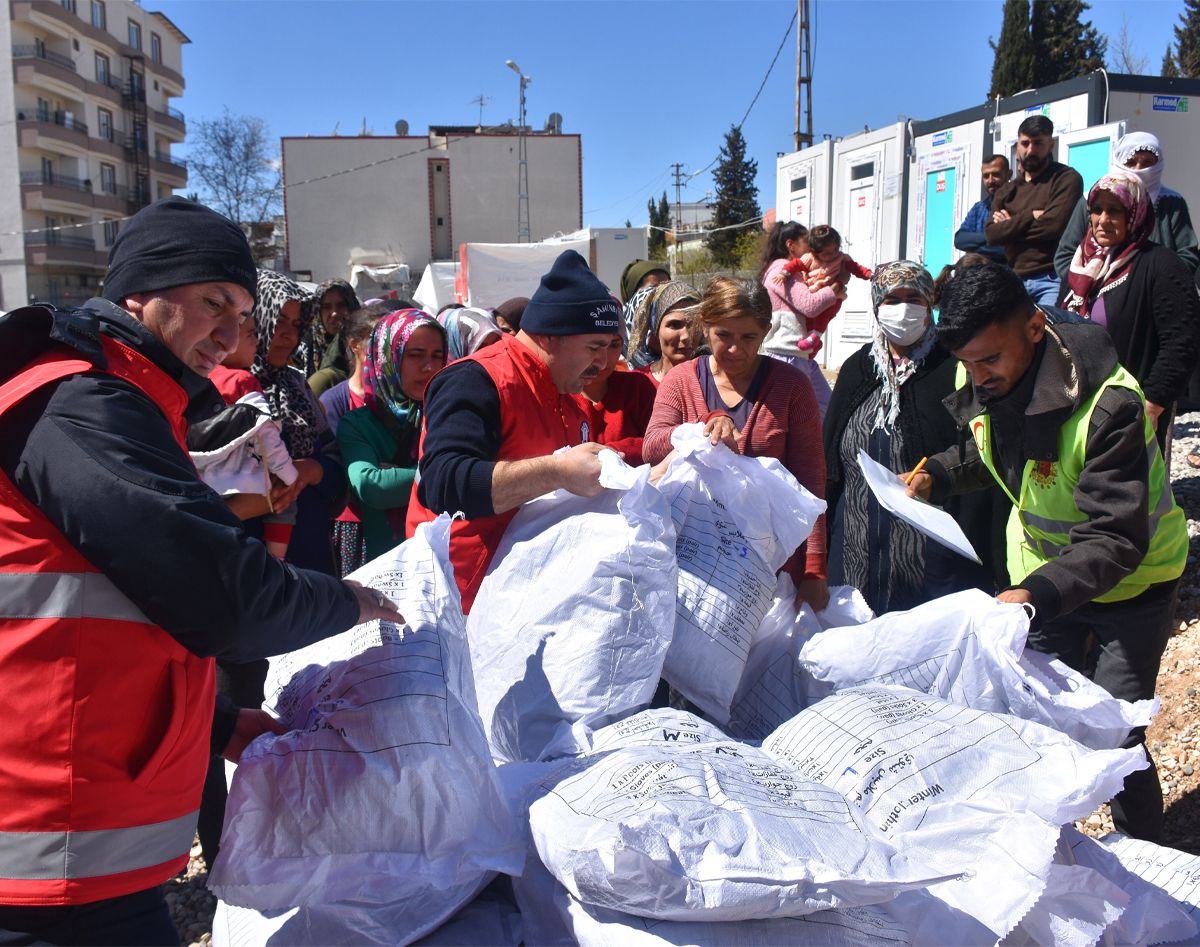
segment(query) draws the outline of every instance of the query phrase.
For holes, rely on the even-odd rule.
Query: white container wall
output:
[[[779,222],[797,221],[808,227],[830,223],[833,141],[824,141],[811,147],[777,158],[776,215]]]
[[[857,262],[872,269],[882,263],[898,259],[901,254],[907,130],[904,123],[846,138],[835,143],[833,159],[833,191],[830,223],[842,237],[842,249]],[[826,333],[824,353],[826,367],[839,367],[850,355],[871,338],[873,315],[871,310],[869,283],[851,277],[847,298]]]
[[[1200,213],[1200,175],[1195,174],[1195,156],[1200,154],[1200,95],[1160,94],[1148,91],[1116,91],[1111,94],[1109,106],[1109,121],[1119,119],[1125,122],[1127,131],[1151,132],[1158,137],[1163,149],[1164,172],[1163,184],[1179,192],[1188,202],[1194,225]],[[1180,84],[1163,82],[1164,89]]]

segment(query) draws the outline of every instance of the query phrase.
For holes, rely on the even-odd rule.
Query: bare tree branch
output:
[[[233,114],[226,108],[221,118],[195,121],[189,131],[189,170],[204,202],[236,222],[246,224],[266,220],[279,212],[282,192],[277,156],[266,124],[261,118]]]
[[[1149,62],[1148,58],[1136,53],[1130,36],[1128,19],[1126,14],[1122,14],[1122,26],[1115,39],[1111,59],[1111,63],[1114,70],[1125,74],[1138,75],[1146,74]]]

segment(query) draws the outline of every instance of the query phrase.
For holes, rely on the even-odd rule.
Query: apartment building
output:
[[[95,294],[106,265],[107,253],[125,218],[147,204],[187,185],[187,165],[170,150],[185,139],[185,117],[169,103],[183,94],[182,46],[191,41],[162,13],[148,11],[130,0],[8,0],[8,15],[0,20],[0,54],[10,62],[0,72],[0,308],[6,311],[34,300],[76,306]]]

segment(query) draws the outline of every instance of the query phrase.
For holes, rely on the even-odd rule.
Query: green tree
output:
[[[994,54],[991,82],[988,97],[1008,96],[1033,86],[1033,53],[1030,35],[1030,9],[1029,0],[1005,0],[999,42],[988,41]]]
[[[754,219],[760,215],[755,180],[757,173],[757,160],[746,158],[746,143],[739,126],[732,126],[720,151],[717,166],[713,173],[715,189],[713,228],[717,231],[709,235],[707,247],[721,267],[734,267],[737,263],[735,247],[739,231],[735,229],[719,229]]]
[[[1172,47],[1168,43],[1162,62],[1160,73],[1163,78],[1178,78],[1180,74],[1179,68],[1174,56]]]
[[[739,231],[734,247],[734,251],[736,258],[736,269],[756,271],[763,252],[763,245],[766,238],[766,232],[762,230],[760,226],[752,226]]]
[[[1175,47],[1174,63],[1177,67],[1177,76],[1188,78],[1200,78],[1200,0],[1184,0],[1184,11],[1180,15],[1178,24],[1174,27]]]
[[[665,190],[657,205],[653,197],[648,199],[648,212],[650,228],[648,239],[648,257],[653,260],[666,259],[666,236],[665,229],[670,227],[670,213]]]
[[[1031,24],[1031,37],[1033,53],[1033,85],[1038,88],[1093,72],[1104,67],[1107,41],[1084,16],[1090,7],[1084,0],[1034,0]]]

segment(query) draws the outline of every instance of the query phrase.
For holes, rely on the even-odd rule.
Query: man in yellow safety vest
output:
[[[941,301],[938,338],[962,363],[971,381],[944,401],[964,432],[963,443],[931,458],[908,492],[934,500],[998,483],[1014,503],[1007,534],[1007,564],[1012,584],[998,599],[1031,605],[1036,611],[1027,646],[1051,655],[1089,676],[1115,696],[1129,701],[1153,697],[1160,660],[1171,630],[1177,585],[1189,553],[1186,519],[1175,503],[1138,383],[1118,362],[1106,329],[1092,324],[1046,324],[1046,314],[1033,303],[1019,277],[1000,264],[988,263],[963,270],[949,282]],[[1153,840],[1161,834],[1163,811],[1161,788],[1152,761],[1150,768],[1130,775],[1112,804],[1115,827],[1127,834]],[[1138,729],[1126,745],[1144,744],[1144,729]]]

